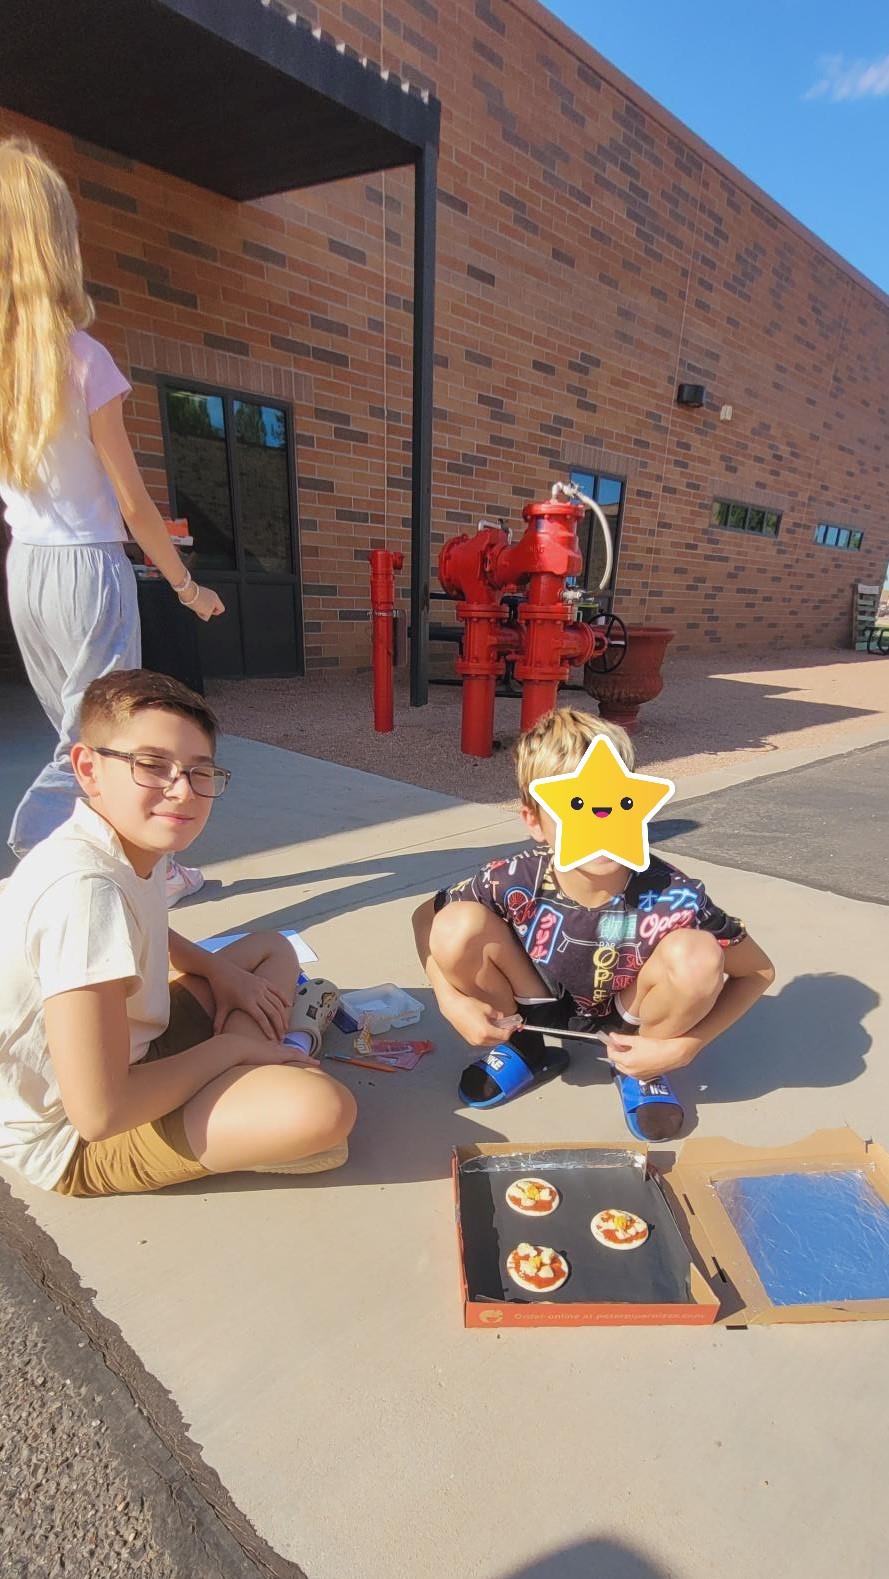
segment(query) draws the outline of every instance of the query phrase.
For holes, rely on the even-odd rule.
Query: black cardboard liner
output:
[[[690,1287],[691,1256],[656,1178],[644,1172],[642,1155],[630,1151],[574,1148],[469,1157],[460,1161],[457,1178],[468,1300],[529,1304],[560,1303],[694,1304]],[[521,1242],[548,1246],[566,1255],[572,1271],[566,1283],[553,1293],[531,1294],[520,1289],[506,1273],[506,1256]],[[595,1213],[609,1208],[634,1212],[650,1225],[649,1240],[635,1250],[619,1251],[600,1245],[589,1226]],[[530,1174],[550,1181],[559,1189],[562,1199],[556,1213],[528,1217],[511,1209],[504,1200],[507,1187],[514,1180]]]

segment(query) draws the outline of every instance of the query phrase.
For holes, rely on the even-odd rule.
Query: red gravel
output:
[[[680,780],[784,749],[834,746],[838,739],[854,745],[854,730],[885,720],[889,736],[889,661],[864,654],[806,649],[783,652],[757,663],[748,656],[678,657],[665,665],[665,686],[660,698],[642,708],[635,738],[639,766]],[[463,798],[504,804],[514,800],[510,748],[519,724],[519,701],[498,699],[495,726],[500,748],[486,761],[463,757],[459,749],[460,690],[432,684],[427,708],[410,709],[405,676],[397,677],[394,733],[387,736],[373,733],[370,673],[314,676],[305,679],[214,681],[208,695],[229,732]],[[595,711],[595,703],[583,693],[562,693],[560,701]]]

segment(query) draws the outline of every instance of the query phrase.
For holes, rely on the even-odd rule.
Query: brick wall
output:
[[[889,301],[532,0],[391,0],[387,10],[368,0],[302,1],[301,14],[443,101],[438,220],[433,548],[486,513],[511,517],[572,465],[605,467],[628,478],[616,606],[626,618],[674,626],[674,651],[848,643],[850,584],[879,579],[889,557],[886,387],[889,383]],[[22,126],[38,138],[69,178],[82,215],[86,268],[99,311],[97,331],[135,380],[127,421],[152,492],[167,505],[155,373],[166,370],[294,402],[309,669],[367,662],[367,548],[409,545],[412,178],[398,172],[240,206],[0,112],[0,133]],[[783,510],[778,541],[709,527],[714,494]],[[827,549],[811,541],[821,519],[864,529],[860,554]],[[674,389],[682,379],[707,385],[704,410],[677,408]],[[734,407],[731,423],[718,420],[722,404]]]

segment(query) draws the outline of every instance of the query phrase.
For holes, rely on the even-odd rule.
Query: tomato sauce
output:
[[[530,1199],[519,1181],[513,1184],[507,1189],[507,1202],[514,1209],[526,1215],[546,1215],[556,1210],[560,1200],[559,1194],[554,1186],[546,1184],[542,1181],[524,1181],[526,1185],[534,1184],[539,1191],[541,1187],[549,1192],[549,1198],[545,1199],[538,1195],[536,1199]]]
[[[567,1278],[568,1270],[567,1264],[558,1253],[554,1252],[550,1267],[554,1276],[550,1278],[542,1278],[539,1274],[533,1275],[519,1274],[523,1284],[528,1285],[538,1291],[543,1292],[551,1291],[558,1286]],[[511,1272],[518,1273],[520,1264],[529,1258],[520,1256],[517,1251],[512,1251],[508,1258],[508,1267]],[[534,1252],[539,1255],[539,1250]]]
[[[598,1233],[610,1244],[620,1247],[636,1245],[648,1238],[648,1226],[628,1214],[616,1212],[605,1212],[595,1220]]]

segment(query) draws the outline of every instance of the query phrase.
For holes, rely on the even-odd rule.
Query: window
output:
[[[166,390],[166,406],[171,452],[176,478],[177,512],[187,517],[204,572],[235,569],[234,533],[226,451],[223,398],[172,388]]]
[[[762,506],[755,506],[733,501],[714,500],[711,516],[711,525],[739,531],[743,531],[774,538],[778,536],[781,519],[781,513]]]
[[[289,573],[293,567],[290,521],[290,496],[285,412],[276,406],[236,400],[233,404],[242,541],[246,568],[267,573]]]
[[[605,548],[601,528],[588,510],[578,528],[578,539],[584,562],[583,571],[574,581],[599,599],[603,609],[611,607],[616,579],[625,487],[624,480],[613,476],[571,469],[570,480],[600,506],[610,525],[614,550],[614,561],[609,585],[600,592],[599,586],[605,567]]]
[[[286,411],[279,406],[169,386],[166,390],[166,411],[179,514],[188,518],[203,570],[292,574],[293,560]],[[237,546],[233,508],[236,499],[239,521]],[[243,564],[238,566],[237,547],[241,549]]]
[[[818,525],[815,531],[814,538],[815,542],[829,547],[859,551],[863,541],[863,531],[824,523]]]
[[[291,409],[277,401],[168,378],[160,380],[163,425],[173,515],[187,517],[197,556],[197,576],[219,591],[227,612],[200,628],[199,637],[204,672],[209,675],[285,675],[303,672],[302,619]]]

